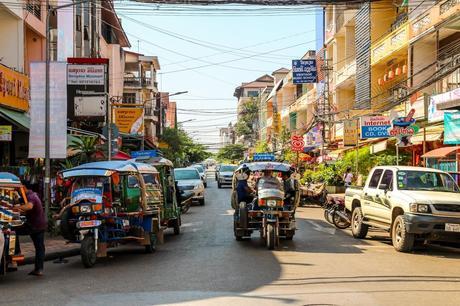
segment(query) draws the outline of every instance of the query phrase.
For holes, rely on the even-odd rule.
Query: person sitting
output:
[[[238,182],[236,187],[238,203],[244,202],[247,204],[251,203],[254,199],[253,195],[254,191],[248,184],[248,180],[250,173],[249,169],[243,169],[242,173],[240,173],[237,177]]]
[[[284,209],[289,211],[292,210],[294,205],[295,205],[296,189],[296,181],[291,177],[292,173],[290,172],[283,172],[282,175],[284,190],[285,197],[284,198]]]

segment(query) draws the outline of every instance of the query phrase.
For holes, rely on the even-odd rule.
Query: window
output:
[[[139,182],[137,177],[133,175],[129,175],[131,176],[128,176],[128,188],[139,188]]]
[[[136,102],[136,93],[123,93],[123,103],[128,104],[135,104]]]
[[[247,96],[250,97],[258,97],[259,95],[259,91],[247,91]]]
[[[398,189],[403,190],[420,190],[431,191],[450,192],[454,192],[458,193],[459,189],[452,177],[444,173],[435,172],[417,171],[398,171],[397,175],[397,179]]]
[[[369,182],[369,188],[377,188],[380,180],[381,174],[382,176],[383,170],[381,169],[376,169],[373,173],[371,178]]]
[[[393,175],[393,171],[391,170],[386,170],[383,175],[380,185],[385,184],[387,189],[392,189]],[[382,189],[380,187],[379,185],[379,189]]]

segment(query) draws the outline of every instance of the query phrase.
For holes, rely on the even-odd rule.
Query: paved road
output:
[[[114,251],[111,258],[102,261],[91,269],[83,269],[79,257],[70,258],[67,264],[46,263],[46,275],[41,280],[26,275],[31,266],[24,267],[0,280],[0,304],[9,305],[240,305],[460,305],[460,252],[434,247],[420,250],[413,254],[396,253],[388,240],[378,233],[368,240],[360,241],[353,239],[348,231],[336,230],[324,222],[320,208],[299,208],[298,229],[293,241],[283,242],[280,250],[272,252],[265,249],[256,234],[252,240],[240,242],[234,241],[232,229],[232,213],[229,209],[230,189],[218,189],[210,177],[206,197],[206,207],[192,207],[191,211],[183,217],[183,232],[180,236],[166,235],[166,243],[160,246],[155,254],[144,254],[142,248],[132,247]]]

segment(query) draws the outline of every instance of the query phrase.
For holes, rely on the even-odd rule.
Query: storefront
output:
[[[426,159],[427,167],[438,169],[449,173],[454,176],[455,180],[460,184],[460,146],[452,146],[450,147],[444,147],[433,150],[426,153],[422,157]]]

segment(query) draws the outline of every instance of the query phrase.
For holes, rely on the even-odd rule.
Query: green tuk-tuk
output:
[[[169,160],[162,157],[138,157],[134,161],[148,164],[154,166],[159,172],[162,195],[162,205],[159,205],[161,212],[161,224],[163,228],[173,228],[175,236],[180,234],[181,218],[181,210],[176,195],[176,191],[174,173],[174,164]],[[139,170],[142,174],[142,169]]]

